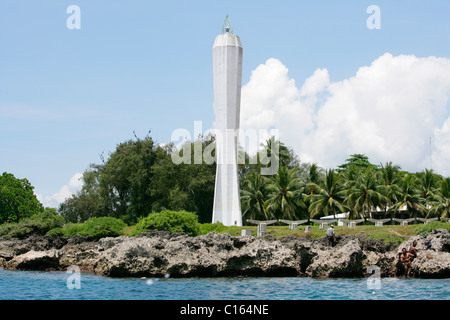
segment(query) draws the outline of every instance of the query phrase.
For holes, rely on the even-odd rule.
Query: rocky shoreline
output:
[[[425,236],[413,236],[400,245],[388,244],[380,240],[351,236],[338,236],[335,247],[327,247],[325,238],[311,239],[288,236],[278,239],[271,236],[260,237],[246,236],[239,237],[213,232],[197,237],[190,237],[183,233],[172,234],[168,232],[156,231],[133,237],[124,236],[103,238],[98,240],[76,236],[61,238],[57,236],[31,236],[25,239],[12,239],[0,238],[0,267],[9,270],[67,270],[68,266],[77,265],[81,271],[92,272],[98,275],[112,277],[162,277],[168,274],[172,277],[220,277],[243,276],[272,277],[296,276],[317,277],[367,277],[367,267],[375,265],[379,267],[381,277],[404,276],[404,270],[398,258],[402,248],[408,248],[415,239],[418,256],[412,263],[413,277],[422,278],[450,278],[450,234],[448,230],[438,229]],[[426,246],[427,241],[431,244],[431,249]]]

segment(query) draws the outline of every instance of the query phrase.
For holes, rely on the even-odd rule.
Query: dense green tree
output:
[[[189,141],[179,151],[172,143],[162,146],[155,143],[149,136],[144,139],[137,138],[117,145],[116,150],[100,164],[93,164],[83,173],[83,187],[78,193],[64,202],[59,209],[61,213],[69,222],[82,222],[92,217],[106,216],[119,218],[130,224],[135,223],[139,217],[146,216],[150,212],[157,212],[164,209],[179,210],[187,210],[196,212],[201,222],[211,222],[214,191],[215,171],[215,163],[207,163],[200,158],[200,162],[194,159],[194,155],[199,147],[200,154],[213,142],[211,137],[201,138],[194,142]],[[186,162],[174,162],[175,156],[181,157],[186,156]]]
[[[83,173],[82,180],[83,184],[81,190],[67,199],[64,203],[60,204],[58,211],[65,218],[66,222],[76,223],[83,222],[92,217],[98,217],[111,215],[108,206],[109,200],[104,196],[100,187],[100,179],[102,170],[104,165],[91,164],[88,170]]]
[[[158,157],[159,160],[153,165],[152,170],[154,174],[154,180],[151,190],[156,199],[153,206],[153,211],[159,211],[165,208],[173,210],[185,210],[197,213],[199,222],[204,223],[211,222],[214,197],[215,177],[216,167],[214,150],[215,146],[214,137],[210,135],[205,137],[201,137],[193,142],[188,141],[179,151],[173,147],[165,149],[165,154]],[[191,157],[186,157],[187,163],[176,164],[172,159],[173,152],[178,153],[183,157],[184,151],[189,152]]]
[[[152,183],[152,173],[151,168],[155,161],[157,147],[154,142],[149,136],[144,139],[129,140],[117,146],[115,152],[111,153],[109,159],[105,163],[102,169],[99,181],[100,191],[109,201],[106,204],[109,211],[108,215],[128,221],[134,221],[140,216],[148,214],[151,210],[154,199],[149,191]]]
[[[349,159],[346,159],[346,163],[343,164],[338,166],[337,171],[339,173],[347,169],[348,167],[353,166],[364,169],[369,168],[377,169],[379,167],[369,162],[369,158],[366,155],[362,154],[352,154]]]
[[[64,202],[60,208],[61,213],[69,222],[82,222],[92,217],[105,216],[119,218],[128,223],[136,221],[137,217],[148,214],[152,208],[153,199],[149,189],[152,182],[151,166],[155,163],[157,146],[150,137],[142,139],[131,140],[118,144],[115,151],[110,154],[107,160],[103,159],[103,164],[91,164],[88,170],[83,175],[83,185],[81,191]]]
[[[34,188],[27,179],[18,179],[12,174],[5,172],[0,176],[0,223],[11,222],[17,222],[23,218],[29,217],[44,210],[43,206],[39,201],[34,193]]]

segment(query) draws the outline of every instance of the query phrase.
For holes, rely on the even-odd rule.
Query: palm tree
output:
[[[416,216],[418,211],[423,217],[425,208],[423,205],[424,200],[421,196],[420,192],[417,188],[417,179],[415,175],[408,173],[404,175],[404,176],[400,183],[401,189],[401,194],[399,198],[392,208],[398,210],[403,207],[406,207],[409,213]]]
[[[388,162],[384,165],[385,166],[381,165],[380,176],[380,183],[382,186],[382,191],[383,195],[389,199],[385,207],[385,214],[393,205],[393,204],[397,202],[401,194],[401,189],[399,185],[400,179],[400,166],[391,164],[393,162]]]
[[[273,136],[272,136],[260,145],[263,149],[259,153],[259,157],[261,164],[265,167],[268,165],[271,170],[270,175],[275,175],[276,173],[272,162],[275,161],[279,164],[274,167],[278,170],[279,168],[288,164],[290,160],[290,156],[289,151],[285,144],[281,142]]]
[[[319,183],[312,183],[308,184],[308,188],[313,192],[306,196],[306,200],[310,203],[308,210],[311,218],[320,215],[336,215],[336,213],[344,212],[345,210],[343,203],[345,195],[345,190],[338,174],[333,169],[329,169]]]
[[[311,194],[312,194],[314,190],[312,186],[315,184],[319,184],[323,174],[323,169],[320,167],[315,163],[311,164],[304,165],[304,172],[302,175],[302,180],[305,187],[305,191],[306,195]]]
[[[434,199],[430,202],[431,208],[428,215],[434,215],[443,217],[448,218],[450,215],[450,178],[445,178],[440,181],[439,186],[434,195]]]
[[[322,172],[322,169],[315,163],[314,163],[310,165],[308,172],[308,181],[311,183],[318,183],[320,180]]]
[[[243,210],[243,217],[248,219],[263,220],[268,220],[274,217],[265,209],[265,202],[267,198],[268,192],[269,179],[263,176],[261,176],[259,172],[254,172],[249,175],[248,179],[244,181],[242,190],[241,191],[241,199]]]
[[[345,185],[346,189],[350,189],[354,184],[355,186],[356,181],[359,177],[363,168],[359,167],[354,164],[351,164],[347,166],[345,170],[341,171],[341,175]]]
[[[418,174],[419,178],[418,189],[421,193],[422,198],[427,198],[432,196],[434,192],[438,185],[438,178],[436,174],[435,175],[432,169],[424,169],[426,170]]]
[[[424,207],[427,212],[429,208],[428,202],[435,198],[438,186],[439,180],[438,176],[434,173],[432,169],[425,169],[425,171],[418,174],[418,183],[417,188],[420,193],[421,198],[424,200]]]
[[[371,216],[371,212],[375,211],[377,207],[381,208],[389,201],[387,197],[382,194],[381,185],[378,184],[376,171],[369,167],[355,180],[353,186],[348,190],[345,202],[351,209],[352,213],[365,219]]]
[[[302,196],[301,180],[299,179],[295,169],[289,169],[284,165],[280,167],[277,173],[270,181],[268,187],[269,192],[267,201],[266,202],[266,210],[273,216],[277,218],[281,218],[290,220],[294,220],[300,218],[299,210],[307,208],[303,201]]]

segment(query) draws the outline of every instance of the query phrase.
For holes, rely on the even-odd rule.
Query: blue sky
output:
[[[344,84],[364,66],[368,66],[388,52],[393,56],[395,65],[401,64],[398,56],[411,55],[426,64],[431,56],[450,60],[450,1],[437,0],[427,1],[241,1],[117,1],[95,0],[48,1],[0,0],[0,172],[9,172],[20,178],[27,178],[35,187],[35,192],[50,205],[54,194],[61,193],[64,186],[74,189],[73,177],[87,169],[89,163],[100,163],[100,154],[113,151],[117,144],[134,137],[133,131],[142,138],[151,130],[151,136],[160,143],[169,142],[173,131],[178,128],[193,130],[193,121],[202,121],[205,130],[213,126],[212,46],[227,14],[244,47],[243,86],[249,83],[253,72],[272,58],[281,63],[271,65],[272,70],[284,68],[300,93],[303,83],[319,69],[326,70],[326,84]],[[439,112],[429,133],[440,143],[436,165],[449,161],[445,143],[449,141],[445,124],[449,116],[449,91],[447,79],[430,77],[427,83],[441,81],[443,90],[427,94],[441,96]],[[342,163],[351,152],[372,154],[370,150],[358,150],[348,137],[349,147],[329,159],[316,150],[306,150],[305,159],[331,166]],[[69,30],[66,25],[68,5],[77,4],[81,11],[81,29]],[[381,30],[369,30],[365,21],[371,16],[365,10],[371,5],[377,5],[381,11]],[[308,132],[320,128],[320,104],[312,105],[312,125],[303,131]],[[374,160],[390,161],[393,154],[373,151]],[[418,170],[422,167],[405,166],[399,158],[394,160],[406,169]],[[302,159],[304,145],[296,145],[296,150]],[[294,146],[297,138],[292,134],[286,138]],[[427,163],[424,155],[415,162]],[[271,124],[282,129],[283,123]],[[318,143],[319,130],[313,140]],[[421,154],[428,153],[423,145]]]

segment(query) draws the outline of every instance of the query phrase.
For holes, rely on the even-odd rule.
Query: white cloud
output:
[[[300,90],[298,89],[294,80],[288,77],[288,69],[278,60],[273,58],[266,61],[266,63],[257,67],[252,73],[250,81],[242,88],[241,101],[241,117],[240,124],[242,129],[269,130],[274,127],[280,130],[280,138],[283,142],[290,137],[301,136],[307,131],[312,129],[314,124],[312,117],[313,113],[312,104],[302,100],[300,96]],[[317,85],[312,80],[309,90],[316,92]],[[321,72],[316,72],[312,77],[318,77],[322,81],[323,76]]]
[[[448,168],[450,161],[450,118],[448,118],[440,128],[435,128],[434,133],[434,139],[435,151],[432,156],[430,165],[434,168],[439,172],[440,170],[444,171],[446,170],[442,168]],[[448,172],[447,175],[450,175]]]
[[[329,86],[330,82],[329,74],[327,69],[317,69],[312,76],[306,79],[301,89],[300,94],[303,96],[315,97],[318,93],[322,92]]]
[[[450,162],[450,59],[433,57],[419,58],[412,55],[393,56],[387,53],[374,60],[369,66],[362,66],[353,77],[336,82],[331,83],[327,69],[317,69],[312,76],[305,80],[301,88],[297,87],[295,80],[289,78],[287,68],[277,59],[270,59],[255,69],[249,81],[242,89],[241,116],[241,128],[266,129],[274,127],[280,130],[280,138],[297,152],[303,161],[319,162],[322,166],[331,168],[344,162],[349,155],[355,153],[365,153],[373,163],[392,161],[408,171],[421,171],[430,165],[430,156],[429,138],[433,140],[433,169],[444,175],[450,175],[450,169],[446,164]]]
[[[82,179],[82,173],[75,173],[72,177],[67,184],[62,187],[58,192],[50,196],[37,195],[37,197],[42,204],[46,207],[51,207],[56,208],[67,199],[81,189],[83,183],[81,177]]]

